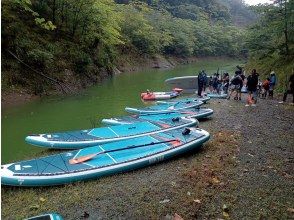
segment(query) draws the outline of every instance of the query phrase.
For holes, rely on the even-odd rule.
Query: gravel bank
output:
[[[211,100],[207,106],[215,111],[211,119],[201,121],[200,126],[211,133],[212,137],[210,141],[205,144],[201,150],[187,154],[175,159],[142,169],[97,180],[72,184],[60,187],[32,188],[2,187],[2,219],[16,219],[51,211],[59,212],[66,219],[174,219],[175,213],[185,219],[289,219],[294,218],[294,168],[293,164],[294,160],[294,107],[287,104],[278,104],[277,100],[259,100],[257,107],[245,107],[244,101],[224,100]]]

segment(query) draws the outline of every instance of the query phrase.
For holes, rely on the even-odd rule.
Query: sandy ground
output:
[[[210,132],[212,136],[211,140],[204,145],[202,149],[159,164],[135,171],[103,178],[96,180],[57,187],[35,188],[2,187],[2,219],[18,219],[50,211],[58,212],[66,219],[178,219],[174,216],[179,216],[185,219],[294,219],[294,165],[294,106],[287,104],[278,104],[278,100],[259,100],[257,107],[245,107],[245,101],[223,100],[211,100],[206,106],[213,109],[214,113],[211,119],[200,121],[200,127]]]

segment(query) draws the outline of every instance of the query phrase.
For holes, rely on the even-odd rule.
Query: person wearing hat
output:
[[[273,70],[270,74],[270,82],[269,93],[269,97],[273,98],[274,89],[276,85],[277,81],[277,79],[276,75],[274,71]]]

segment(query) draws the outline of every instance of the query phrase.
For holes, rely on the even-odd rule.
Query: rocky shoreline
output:
[[[214,113],[210,119],[200,121],[200,127],[206,130],[211,134],[211,138],[200,151],[190,152],[168,161],[134,171],[102,178],[97,180],[82,182],[55,187],[32,188],[2,187],[2,219],[8,219],[23,218],[50,211],[58,212],[66,219],[157,219],[174,220],[180,217],[186,220],[193,219],[294,219],[294,186],[293,182],[294,128],[294,106],[288,103],[278,104],[279,99],[272,99],[258,100],[257,107],[245,107],[245,95],[242,101],[212,99],[206,106],[213,109]]]
[[[125,57],[118,61],[117,66],[112,70],[112,74],[108,74],[105,70],[101,70],[103,74],[97,78],[97,76],[91,78],[90,76],[87,78],[72,80],[75,74],[69,70],[65,70],[65,75],[64,82],[70,90],[69,93],[77,93],[86,88],[102,82],[106,78],[110,77],[114,74],[120,74],[126,72],[134,72],[152,68],[161,69],[169,69],[173,68],[178,65],[188,64],[203,60],[207,60],[228,59],[225,57],[207,57],[203,58],[195,57],[189,57],[185,58],[179,57],[165,57],[159,55],[151,57]],[[56,94],[60,95],[64,95],[59,87],[54,87],[56,90],[46,91],[39,95],[36,95],[24,88],[17,88],[4,91],[2,88],[1,97],[1,105],[3,109],[24,104],[32,100],[36,100],[42,96],[46,96]]]

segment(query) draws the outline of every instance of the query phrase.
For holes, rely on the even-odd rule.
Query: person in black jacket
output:
[[[200,73],[199,71],[198,78],[198,97],[202,97],[202,93],[204,86],[205,81],[205,77],[203,73],[205,71],[201,71]]]
[[[234,99],[234,100],[238,100],[238,94],[241,93],[241,86],[239,85],[243,84],[243,82],[241,76],[239,74],[235,74],[235,76],[231,79],[230,86],[231,90],[229,95],[228,95],[227,99],[230,99],[231,95],[235,92],[236,93]]]
[[[257,94],[258,76],[258,72],[257,74],[256,69],[253,69],[251,73],[252,74],[247,77],[247,88],[248,94],[247,105],[245,106],[249,106],[250,103],[253,106],[255,106],[257,101]]]

